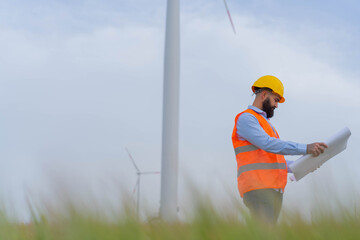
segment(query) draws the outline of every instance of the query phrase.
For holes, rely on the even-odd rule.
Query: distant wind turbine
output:
[[[127,148],[125,148],[128,154],[130,159],[132,162],[137,172],[136,171],[137,177],[137,181],[134,187],[132,195],[133,194],[137,191],[137,213],[139,217],[140,196],[140,185],[141,175],[146,174],[160,174],[160,172],[158,171],[151,171],[141,172],[139,168],[135,162],[135,161],[130,153]]]

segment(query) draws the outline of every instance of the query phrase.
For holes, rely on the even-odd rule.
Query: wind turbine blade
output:
[[[234,32],[235,35],[236,33],[236,32],[232,19],[227,5],[226,0],[223,0],[224,2],[225,7],[230,21],[232,28]]]
[[[125,148],[134,166],[138,173],[139,172],[140,172],[139,168],[137,166],[132,156],[128,150],[129,149]]]

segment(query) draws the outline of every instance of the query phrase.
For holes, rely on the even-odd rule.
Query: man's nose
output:
[[[278,106],[278,102],[275,102],[275,108],[279,107]]]

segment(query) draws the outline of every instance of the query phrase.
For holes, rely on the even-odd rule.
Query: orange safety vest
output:
[[[271,188],[282,189],[283,192],[287,182],[287,167],[285,159],[283,155],[267,152],[253,145],[249,142],[245,140],[239,140],[237,133],[237,121],[240,115],[246,112],[255,116],[266,133],[271,137],[279,138],[278,134],[275,129],[273,129],[266,119],[256,112],[250,109],[248,109],[236,115],[235,124],[232,135],[232,140],[235,152],[237,163],[237,175],[238,187],[241,197],[247,192],[258,189]]]

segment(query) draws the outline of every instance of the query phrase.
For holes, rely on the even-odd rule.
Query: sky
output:
[[[28,201],[57,205],[65,195],[87,204],[95,202],[101,208],[116,207],[127,194],[135,202],[131,194],[136,181],[136,172],[125,150],[128,147],[141,171],[161,171],[161,155],[162,97],[166,1],[113,1],[109,0],[75,1],[30,1],[0,1],[0,199],[6,211],[17,219],[24,220],[29,219]],[[237,34],[233,33],[222,1],[182,0],[181,4],[181,50],[179,156],[179,215],[188,213],[194,187],[209,198],[220,211],[231,202],[241,202],[236,185],[236,164],[231,141],[235,115],[248,107],[253,101],[251,85],[259,76],[271,74],[278,77],[284,84],[286,102],[279,106],[272,120],[282,139],[306,144],[324,140],[347,125],[352,132],[347,150],[299,182],[289,182],[284,198],[284,208],[300,211],[310,217],[314,204],[331,205],[339,203],[351,209],[358,205],[360,174],[356,146],[360,143],[358,122],[360,101],[356,95],[360,90],[358,61],[360,54],[359,3],[355,1],[308,1],[296,2],[269,0],[245,1],[227,0]],[[160,189],[160,175],[148,175],[141,178],[141,212],[155,217],[159,211]],[[300,156],[286,156],[290,160],[295,160]]]

